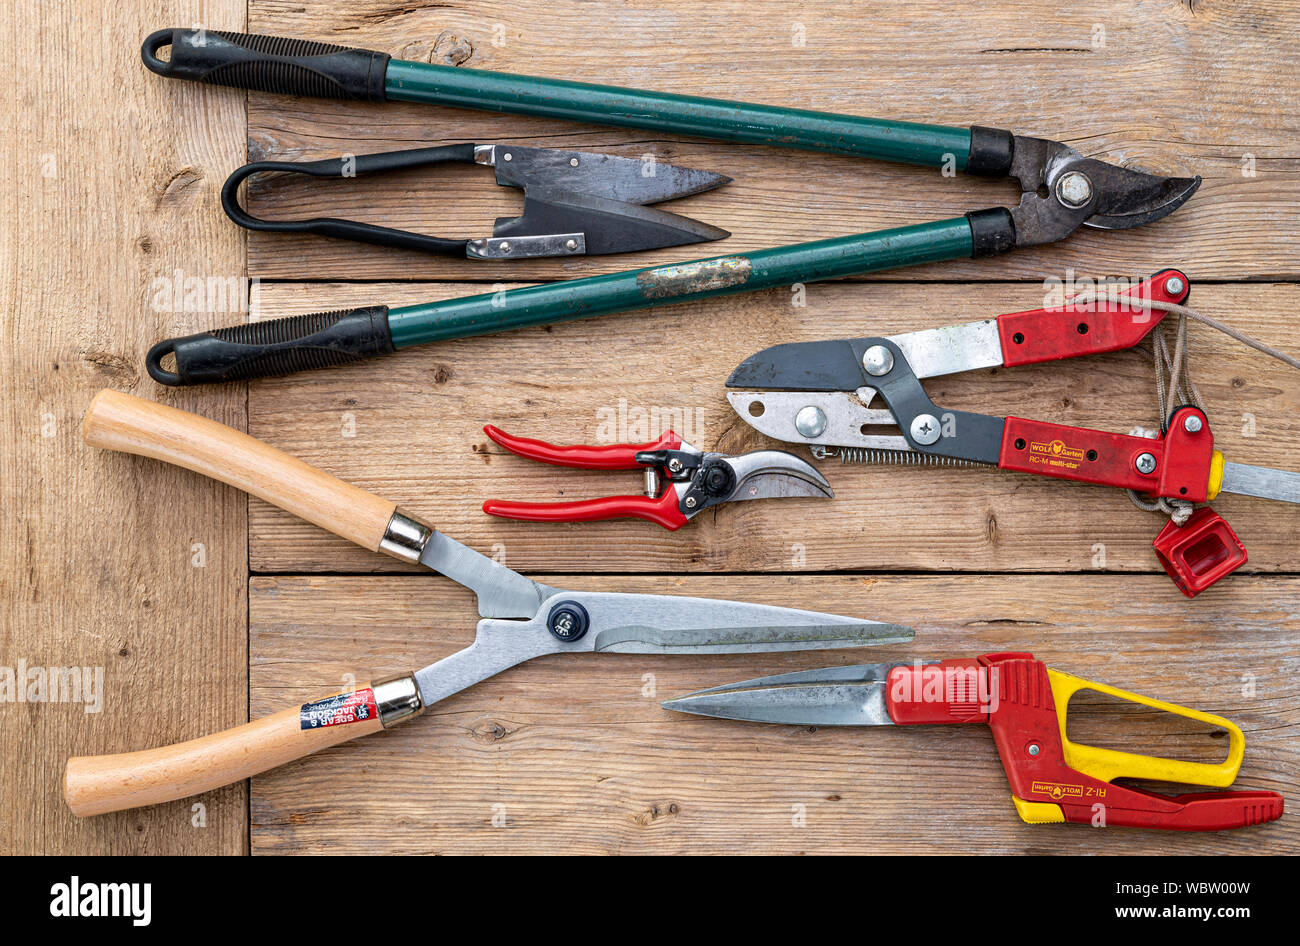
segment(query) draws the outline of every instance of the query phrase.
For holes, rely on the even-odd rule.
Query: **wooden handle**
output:
[[[155,749],[108,755],[69,758],[65,772],[64,791],[69,808],[81,817],[172,801],[236,782],[325,748],[382,729],[382,722],[370,686],[284,711],[222,732]]]
[[[83,438],[93,446],[136,454],[178,465],[234,486],[370,550],[378,551],[396,504],[362,490],[237,430],[196,415],[106,388],[94,397],[83,423]]]

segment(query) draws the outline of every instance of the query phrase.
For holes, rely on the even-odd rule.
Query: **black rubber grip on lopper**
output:
[[[1016,244],[1016,233],[1014,220],[1010,211],[1002,206],[984,210],[969,212],[965,215],[971,229],[973,247],[971,257],[976,258],[988,257],[1013,249]]]
[[[146,355],[146,369],[157,382],[171,386],[256,379],[345,364],[394,351],[387,315],[387,305],[309,314],[229,327],[159,342]],[[164,370],[161,362],[169,353],[175,356],[175,371]]]
[[[159,75],[252,90],[322,98],[384,101],[386,69],[391,56],[384,53],[304,40],[220,31],[167,29],[155,32],[145,39],[140,55],[148,68]],[[158,59],[160,49],[170,46],[169,60]]]
[[[964,172],[970,174],[984,176],[1001,177],[1009,175],[1014,157],[1014,135],[1009,131],[981,126],[972,126],[970,150]]]

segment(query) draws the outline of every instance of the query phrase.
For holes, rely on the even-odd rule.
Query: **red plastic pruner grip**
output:
[[[647,520],[674,531],[685,525],[688,520],[680,510],[676,490],[669,489],[658,498],[631,495],[599,498],[570,502],[536,503],[500,500],[486,500],[482,507],[484,512],[497,517],[536,522],[581,522],[625,518],[637,518]]]
[[[486,425],[483,430],[491,440],[514,454],[554,465],[576,468],[612,470],[627,470],[641,468],[636,459],[637,453],[661,450],[676,450],[682,445],[682,439],[670,429],[655,441],[644,444],[576,445],[557,445],[538,440],[512,436],[492,425]]]

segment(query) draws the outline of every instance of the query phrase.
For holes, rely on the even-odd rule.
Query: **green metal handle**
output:
[[[713,139],[851,155],[904,163],[984,172],[979,139],[974,146],[977,156],[972,163],[972,130],[770,106],[390,59],[385,53],[295,39],[217,31],[166,29],[151,34],[142,45],[142,59],[151,70],[164,76],[286,94],[349,99],[407,101],[637,128]],[[166,60],[159,55],[164,48],[170,49]],[[991,169],[1005,174],[1005,166]]]
[[[966,216],[900,228],[664,266],[553,283],[424,304],[389,309],[388,323],[394,348],[400,349],[430,342],[522,328],[683,301],[758,290],[972,256],[975,250],[971,223]]]
[[[965,170],[971,149],[971,129],[884,120],[848,115],[754,104],[398,60],[389,61],[385,78],[386,99],[630,127],[721,140],[842,154],[934,167],[952,163],[957,171]]]

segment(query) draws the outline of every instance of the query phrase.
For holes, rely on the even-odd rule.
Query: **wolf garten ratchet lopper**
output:
[[[645,496],[628,495],[576,501],[543,503],[487,500],[482,510],[490,515],[519,520],[546,522],[576,522],[638,517],[675,531],[700,512],[723,503],[757,499],[801,497],[834,497],[829,483],[813,466],[789,453],[770,450],[756,451],[734,457],[719,453],[707,453],[682,440],[673,430],[646,444],[616,444],[593,446],[564,446],[512,436],[489,424],[483,430],[494,442],[517,455],[564,467],[606,470],[645,470]]]
[[[1167,177],[1117,166],[1084,155],[1063,143],[984,127],[959,128],[790,109],[393,60],[387,54],[300,40],[214,31],[167,29],[148,36],[141,51],[146,66],[160,75],[270,92],[373,101],[398,100],[622,126],[736,142],[779,146],[958,170],[979,176],[1016,178],[1023,193],[1015,209],[996,207],[945,220],[734,255],[397,308],[382,306],[305,315],[165,340],[149,353],[147,369],[159,383],[177,385],[248,379],[336,365],[425,343],[632,309],[967,257],[980,257],[1061,240],[1081,226],[1125,230],[1160,219],[1181,206],[1200,185],[1200,177]],[[174,370],[162,365],[168,355],[174,356]]]
[[[415,716],[434,703],[531,658],[560,653],[687,654],[754,653],[865,646],[909,641],[913,631],[895,625],[789,608],[676,596],[568,591],[534,582],[395,509],[394,504],[335,478],[249,436],[212,421],[113,391],[102,391],[92,403],[82,429],[88,443],[170,462],[240,488],[360,545],[436,571],[476,592],[481,619],[473,645],[422,669],[302,705],[226,731],[171,746],[116,755],[72,758],[66,767],[65,796],[74,813],[88,815],[163,802],[216,788]]]
[[[869,337],[776,345],[747,358],[728,379],[728,399],[738,416],[766,435],[788,442],[809,444],[815,456],[856,462],[946,466],[986,466],[1126,489],[1143,508],[1161,508],[1173,517],[1153,543],[1162,566],[1189,598],[1246,563],[1246,551],[1227,523],[1209,508],[1191,509],[1225,492],[1300,504],[1300,474],[1227,462],[1216,449],[1204,408],[1161,396],[1162,428],[1156,440],[1014,417],[999,417],[945,409],[931,402],[920,380],[976,369],[1033,364],[1130,348],[1155,330],[1170,311],[1207,320],[1182,306],[1190,289],[1185,274],[1165,269],[1127,291],[1101,298],[887,337]],[[1153,352],[1159,369],[1167,349],[1160,337]],[[1294,365],[1296,360],[1251,341],[1254,346]],[[1169,389],[1172,396],[1181,386],[1177,366]],[[896,435],[876,432],[881,426],[898,427]],[[1178,361],[1185,359],[1186,347],[1180,336]],[[872,407],[878,395],[884,407]]]
[[[1112,783],[1118,778],[1139,779],[1223,788],[1234,782],[1244,758],[1244,736],[1238,726],[1223,718],[1088,681],[1051,669],[1027,653],[998,653],[971,660],[844,666],[772,676],[700,691],[662,704],[669,710],[719,718],[807,726],[860,726],[983,723],[991,728],[1019,816],[1028,824],[1070,823],[1179,830],[1217,830],[1246,827],[1276,820],[1283,814],[1284,797],[1273,791],[1241,791],[1164,795]],[[1175,760],[1077,744],[1066,737],[1069,699],[1087,689],[1223,729],[1229,736],[1228,757],[1219,765]]]
[[[462,258],[506,260],[550,256],[600,255],[653,249],[725,238],[728,232],[686,217],[643,206],[710,190],[731,180],[722,175],[606,154],[525,147],[511,144],[465,144],[295,163],[267,161],[248,164],[234,172],[223,186],[221,200],[228,217],[249,230],[314,234]],[[497,219],[491,238],[448,239],[336,218],[297,220],[265,220],[250,215],[238,201],[238,185],[253,175],[272,172],[293,173],[326,178],[348,178],[446,163],[471,163],[495,168],[497,184],[524,189],[524,210],[519,217]]]

